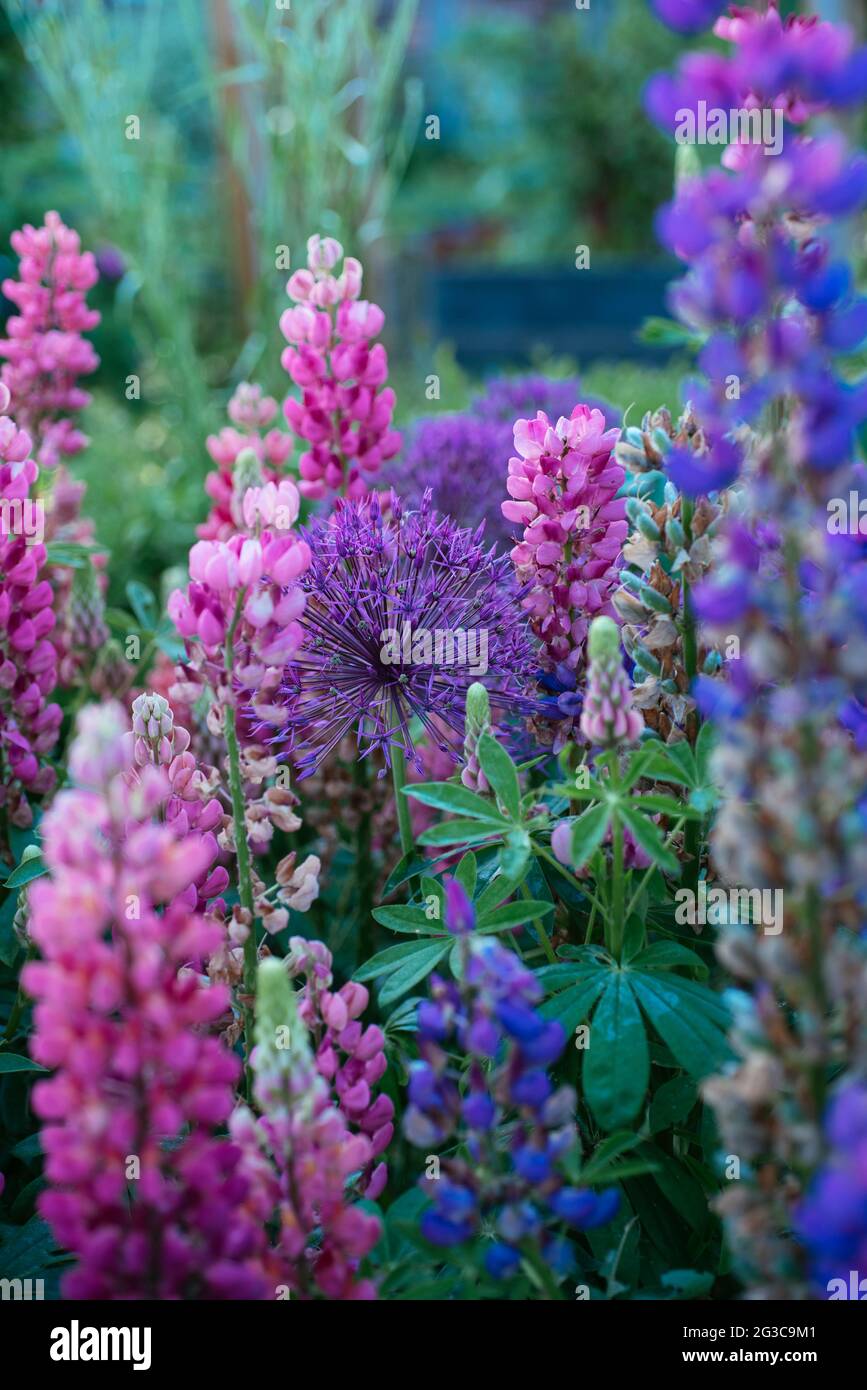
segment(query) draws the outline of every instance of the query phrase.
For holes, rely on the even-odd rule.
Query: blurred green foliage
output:
[[[645,0],[619,0],[584,11],[555,12],[543,20],[531,13],[471,12],[452,41],[444,45],[434,69],[428,110],[443,110],[439,142],[419,141],[406,180],[397,197],[394,218],[402,236],[429,235],[446,252],[452,249],[508,264],[553,260],[571,264],[575,244],[589,244],[595,253],[655,255],[652,221],[655,208],[671,193],[674,147],[649,122],[642,108],[642,89],[650,74],[671,64],[685,46],[653,17]]]
[[[210,466],[204,439],[225,424],[225,403],[238,380],[255,378],[276,395],[286,393],[278,321],[288,272],[277,252],[287,246],[293,267],[301,263],[311,230],[336,235],[365,260],[367,292],[377,298],[391,279],[384,249],[408,248],[420,233],[454,217],[493,218],[499,229],[491,254],[504,261],[558,258],[594,227],[612,250],[648,249],[650,208],[669,192],[672,158],[639,111],[642,77],[671,57],[671,37],[644,13],[644,0],[620,0],[611,12],[554,18],[540,34],[507,14],[462,19],[456,43],[430,55],[433,88],[424,98],[407,56],[418,0],[395,0],[383,25],[381,0],[308,0],[284,12],[255,0],[115,0],[0,0],[0,90],[4,105],[4,183],[0,195],[0,274],[15,273],[7,238],[13,228],[55,206],[91,249],[112,253],[117,265],[90,296],[104,318],[93,339],[102,360],[84,425],[93,442],[73,465],[88,486],[86,507],[111,555],[111,602],[123,606],[129,582],[140,579],[163,598],[167,573],[182,563],[208,503],[201,485]],[[391,354],[401,429],[419,414],[464,408],[479,385],[459,369],[445,343],[431,354]],[[676,395],[676,371],[599,363],[584,377],[588,390],[636,412]],[[460,121],[452,122],[445,99],[442,143],[418,139],[439,69],[466,103]],[[434,369],[441,379],[440,401],[426,399],[426,375]],[[541,369],[565,374],[577,364],[538,362]],[[411,155],[409,183],[399,191]]]

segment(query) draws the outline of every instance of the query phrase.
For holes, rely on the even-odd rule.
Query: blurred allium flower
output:
[[[303,776],[310,772],[354,729],[360,749],[381,749],[388,763],[395,748],[415,757],[410,723],[418,717],[432,743],[461,760],[466,692],[475,677],[468,639],[475,639],[477,656],[486,643],[487,670],[498,706],[522,707],[521,688],[533,669],[532,640],[507,558],[485,550],[479,536],[432,511],[429,496],[418,511],[404,512],[394,493],[389,515],[384,518],[376,495],[360,503],[340,502],[328,521],[317,521],[305,534],[313,560],[301,581],[308,601],[299,621],[305,642],[287,668],[279,700],[269,711],[257,696],[253,707],[277,726]],[[438,631],[456,643],[459,633],[467,635],[467,658],[439,660],[432,640]],[[394,661],[392,634],[401,648]],[[427,634],[429,643],[416,646],[419,635]]]
[[[811,1281],[820,1297],[833,1296],[829,1281],[841,1279],[846,1290],[844,1297],[864,1298],[860,1286],[852,1295],[850,1285],[850,1272],[855,1270],[858,1281],[867,1278],[867,1088],[862,1084],[850,1083],[838,1092],[831,1104],[825,1123],[825,1136],[830,1152],[827,1160],[815,1175],[803,1201],[795,1215],[794,1234],[809,1252]]]
[[[459,525],[475,528],[482,519],[486,522],[485,539],[501,546],[513,544],[516,526],[504,518],[497,499],[512,448],[514,419],[542,410],[552,419],[570,415],[580,397],[580,382],[575,378],[560,380],[532,375],[515,378],[496,378],[486,383],[484,394],[475,397],[467,411],[433,416],[416,422],[403,452],[388,465],[383,476],[409,506],[418,506],[429,487],[436,510],[453,518]]]
[[[660,19],[674,29],[686,33],[695,33],[705,28],[715,20],[722,10],[726,8],[726,0],[650,0]]]
[[[299,459],[300,489],[305,497],[322,498],[335,491],[356,499],[368,492],[379,469],[400,448],[401,438],[391,427],[395,396],[392,389],[384,385],[389,370],[384,346],[370,343],[381,332],[385,315],[377,305],[360,299],[362,268],[359,261],[346,256],[339,277],[331,273],[343,256],[343,248],[333,239],[313,235],[308,242],[308,268],[291,275],[286,291],[296,306],[281,315],[280,327],[289,344],[282,354],[282,365],[302,391],[301,401],[289,396],[284,403],[284,414],[293,432],[311,445]]]
[[[81,336],[100,322],[99,313],[86,307],[85,294],[99,278],[93,254],[81,251],[78,234],[64,225],[57,212],[47,212],[43,227],[35,228],[29,224],[12,234],[12,246],[20,257],[19,280],[5,279],[2,287],[4,295],[18,307],[19,313],[6,320],[7,337],[0,342],[0,356],[6,359],[1,378],[11,392],[17,423],[31,435],[39,464],[50,469],[63,457],[78,453],[88,442],[75,423],[74,415],[89,403],[90,396],[77,385],[77,377],[94,372],[99,362],[90,342]]]
[[[240,1149],[213,1134],[230,1116],[238,1059],[201,1029],[223,1014],[229,999],[223,986],[205,986],[187,963],[206,958],[219,945],[221,929],[183,905],[183,891],[211,855],[204,838],[161,819],[171,790],[164,770],[146,765],[132,778],[132,744],[120,705],[85,708],[69,758],[76,789],[62,791],[44,819],[45,857],[51,874],[30,886],[31,934],[43,958],[24,967],[23,983],[36,1000],[33,1057],[56,1074],[35,1086],[32,1105],[44,1123],[41,1134],[48,1187],[38,1206],[59,1241],[78,1261],[62,1283],[68,1298],[238,1298],[267,1296],[257,1257],[262,1228],[245,1219],[240,1207],[248,1186],[239,1169]]]
[[[545,1020],[537,1010],[544,994],[541,984],[516,955],[491,938],[473,937],[475,921],[473,906],[458,881],[447,883],[446,924],[460,940],[464,963],[458,984],[432,976],[431,999],[418,1008],[419,1061],[411,1068],[405,1130],[408,1141],[427,1152],[449,1141],[449,1156],[441,1159],[441,1177],[422,1181],[433,1202],[422,1218],[422,1234],[435,1245],[450,1246],[478,1238],[482,1223],[495,1229],[497,1239],[487,1248],[486,1267],[497,1278],[516,1272],[527,1244],[534,1246],[559,1277],[568,1272],[573,1259],[569,1243],[555,1234],[561,1223],[578,1230],[605,1224],[617,1211],[618,1195],[614,1188],[600,1194],[568,1185],[561,1160],[577,1145],[574,1091],[568,1085],[555,1089],[546,1071],[562,1054],[567,1038],[559,1022]],[[495,1138],[505,1121],[510,1123],[510,1143],[505,1151]],[[466,1056],[466,1075],[454,1062],[455,1052]]]
[[[248,1210],[261,1226],[276,1224],[276,1242],[265,1262],[275,1286],[286,1285],[300,1298],[324,1297],[335,1300],[374,1299],[376,1290],[370,1280],[358,1278],[359,1264],[381,1234],[378,1220],[353,1203],[346,1189],[350,1175],[366,1168],[373,1154],[368,1137],[351,1133],[341,1112],[332,1104],[325,1079],[319,1073],[284,963],[270,956],[258,968],[256,1043],[253,1058],[255,1113],[242,1105],[231,1115],[230,1132],[244,1152],[243,1172],[249,1177],[254,1194]]]
[[[259,474],[262,482],[277,482],[293,449],[292,436],[277,428],[267,428],[276,415],[279,407],[277,401],[264,395],[258,385],[240,383],[227,406],[231,424],[207,439],[207,450],[217,466],[217,471],[209,473],[205,481],[205,489],[213,503],[209,516],[197,529],[197,534],[205,540],[228,540],[241,527],[236,481],[236,465],[241,454],[251,449],[259,463]]]
[[[41,508],[42,502],[34,497],[38,466],[30,456],[32,439],[5,413],[9,408],[9,389],[0,383],[0,498],[4,506],[4,523],[0,531],[0,801],[14,825],[29,826],[32,816],[27,794],[42,794],[52,789],[56,780],[54,771],[42,760],[55,744],[63,714],[58,704],[48,702],[57,679],[57,655],[51,636],[55,623],[52,587],[45,575],[46,549],[43,543],[30,543],[15,522],[16,507],[25,522],[28,508]]]
[[[334,1100],[352,1133],[360,1132],[370,1139],[371,1155],[356,1183],[358,1192],[375,1201],[387,1184],[386,1162],[376,1162],[390,1144],[393,1134],[394,1105],[388,1095],[373,1092],[386,1070],[385,1037],[378,1025],[363,1026],[360,1019],[369,1002],[369,993],[365,986],[352,980],[333,992],[332,956],[323,943],[293,936],[289,943],[288,971],[291,977],[304,976],[305,983],[297,998],[298,1012],[310,1032],[318,1071],[331,1087]]]
[[[611,596],[617,583],[620,552],[628,530],[625,499],[615,497],[626,476],[611,454],[620,432],[606,429],[602,412],[579,404],[568,419],[562,416],[554,427],[541,411],[534,420],[519,419],[514,426],[515,457],[510,458],[507,488],[511,499],[501,505],[505,518],[523,526],[523,540],[510,552],[520,581],[532,587],[524,603],[531,615],[534,630],[544,644],[543,665],[555,688],[565,693],[559,703],[565,717],[574,714],[573,695],[585,657],[585,643],[590,621],[597,614],[612,614]]]

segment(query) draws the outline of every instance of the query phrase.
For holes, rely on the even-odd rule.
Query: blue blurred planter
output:
[[[583,365],[594,360],[620,358],[652,362],[666,361],[673,349],[646,345],[636,341],[637,333],[647,316],[667,316],[666,288],[679,271],[676,263],[621,263],[589,270],[433,270],[428,283],[428,310],[437,337],[454,343],[459,364],[475,372],[506,364],[526,364],[539,346],[556,355],[566,355]]]

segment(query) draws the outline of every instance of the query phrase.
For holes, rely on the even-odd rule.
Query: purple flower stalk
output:
[[[600,1194],[568,1184],[561,1161],[576,1144],[575,1093],[567,1084],[556,1089],[546,1070],[560,1057],[567,1039],[559,1022],[545,1020],[537,1010],[544,993],[539,982],[514,954],[492,939],[474,937],[474,907],[460,884],[453,879],[447,886],[446,924],[462,945],[463,965],[459,984],[432,977],[431,1000],[418,1006],[418,1035],[421,1060],[412,1067],[404,1126],[409,1142],[427,1151],[449,1142],[449,1156],[441,1159],[441,1177],[422,1181],[433,1202],[422,1217],[421,1232],[432,1244],[448,1247],[477,1239],[483,1222],[494,1227],[497,1237],[486,1249],[486,1268],[497,1279],[516,1273],[528,1248],[553,1271],[555,1283],[569,1271],[573,1258],[570,1242],[559,1233],[562,1224],[577,1231],[606,1224],[618,1209],[618,1194],[614,1188]],[[511,1120],[509,1147],[505,1151],[494,1139],[499,1127]],[[465,1068],[454,1065],[455,1052],[465,1055]]]
[[[817,1172],[795,1217],[795,1235],[809,1252],[812,1283],[820,1297],[836,1299],[863,1299],[867,1285],[860,1282],[867,1277],[867,1087],[852,1081],[835,1096],[825,1121],[825,1135],[830,1151],[827,1161]],[[851,1275],[855,1271],[854,1291]]]
[[[481,530],[465,530],[433,511],[427,494],[419,510],[405,512],[393,493],[388,516],[383,515],[378,498],[339,503],[330,519],[316,522],[305,535],[312,559],[302,582],[308,601],[299,619],[304,642],[289,664],[278,702],[284,706],[284,741],[302,776],[311,773],[351,730],[364,753],[380,748],[388,764],[396,753],[416,759],[410,724],[417,717],[433,744],[461,760],[466,692],[478,675],[485,674],[499,707],[523,708],[522,686],[533,670],[533,644],[508,557],[483,548]]]

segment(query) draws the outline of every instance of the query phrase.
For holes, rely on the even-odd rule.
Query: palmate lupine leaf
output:
[[[706,986],[673,971],[677,966],[706,974],[701,958],[677,942],[657,942],[632,957],[621,968],[601,948],[571,948],[572,959],[537,972],[549,994],[541,1010],[547,1018],[556,1018],[570,1034],[581,1024],[590,1021],[590,1045],[583,1053],[582,1085],[585,1097],[602,1129],[610,1129],[635,1121],[647,1092],[650,1043],[647,1027],[662,1040],[675,1062],[697,1081],[721,1068],[732,1054],[726,1034],[731,1018],[723,1001]]]

